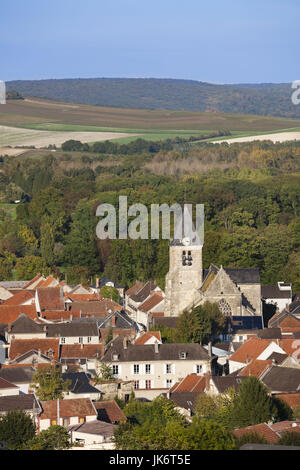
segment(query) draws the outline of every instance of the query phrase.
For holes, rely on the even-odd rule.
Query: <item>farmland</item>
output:
[[[21,146],[43,148],[53,145],[58,147],[64,142],[71,139],[89,143],[97,141],[112,140],[122,143],[128,143],[139,137],[153,141],[194,136],[204,137],[219,130],[227,131],[228,138],[241,138],[250,137],[262,134],[269,134],[282,131],[286,132],[297,131],[300,127],[300,119],[249,115],[227,114],[212,112],[171,111],[161,111],[114,108],[55,102],[33,98],[27,98],[23,100],[9,100],[6,105],[0,105],[0,148],[5,148],[5,154],[15,154],[15,149],[8,149],[7,147],[17,147]],[[223,138],[213,139],[219,141]]]

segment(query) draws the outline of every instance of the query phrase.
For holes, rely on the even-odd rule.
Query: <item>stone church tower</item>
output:
[[[173,316],[177,317],[189,304],[191,304],[202,284],[203,278],[202,253],[202,248],[203,244],[194,230],[192,220],[192,216],[186,207],[183,215],[175,228],[174,237],[170,244],[169,257],[169,271],[166,276],[165,293],[165,316]]]
[[[224,316],[231,319],[234,324],[243,326],[249,329],[262,327],[261,281],[258,268],[225,268],[212,265],[207,269],[203,270],[202,261],[202,254],[203,242],[197,234],[192,223],[192,218],[189,213],[185,211],[175,228],[174,238],[170,244],[169,254],[170,258],[169,265],[169,271],[166,276],[165,291],[165,317],[178,317],[184,310],[188,311],[208,301],[217,304]]]

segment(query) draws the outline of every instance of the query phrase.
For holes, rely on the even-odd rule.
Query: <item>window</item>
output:
[[[139,389],[139,381],[135,381],[134,384],[134,388],[135,390]]]
[[[172,386],[172,380],[171,379],[167,379],[166,382],[166,386],[167,388],[171,388]]]
[[[79,420],[80,425],[81,424],[86,422],[86,418],[84,417],[80,417]]]
[[[180,359],[186,359],[186,352],[181,352],[180,355]]]
[[[63,425],[64,427],[68,427],[69,425],[69,418],[64,418],[63,421]]]
[[[50,424],[51,426],[56,425],[57,425],[57,420],[55,419],[51,420],[50,419]]]
[[[232,316],[232,311],[230,305],[224,300],[226,299],[221,299],[219,303],[218,302],[219,309],[224,316],[228,317]]]
[[[199,374],[202,372],[202,365],[196,365],[196,373]]]
[[[118,354],[113,354],[112,358],[113,356],[113,361],[117,361],[118,359]]]
[[[139,374],[139,365],[135,364],[134,367],[134,374]]]
[[[151,380],[146,380],[145,383],[145,388],[147,389],[151,389]]]
[[[51,349],[47,351],[47,355],[49,358],[53,358],[54,353],[55,352]]]
[[[61,340],[61,344],[65,344],[65,340],[66,341],[64,336],[63,338],[62,336]]]
[[[151,364],[146,364],[145,367],[145,373],[147,374],[151,374]]]
[[[172,365],[170,364],[166,364],[166,373],[168,374],[172,373]]]
[[[81,337],[79,337],[79,343],[82,344],[83,342],[83,338]]]
[[[91,339],[90,335],[87,339],[87,342],[90,343],[91,343]]]
[[[117,365],[113,365],[112,370],[113,375],[118,375],[119,371],[119,366]]]

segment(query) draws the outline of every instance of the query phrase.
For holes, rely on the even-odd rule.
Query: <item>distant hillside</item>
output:
[[[300,106],[295,106],[291,101],[292,90],[290,84],[266,84],[218,85],[195,81],[187,80],[159,79],[121,79],[99,78],[97,79],[72,79],[17,81],[7,82],[7,91],[16,90],[23,95],[47,99],[93,105],[127,108],[158,110],[216,111],[227,113],[252,114],[300,118]]]

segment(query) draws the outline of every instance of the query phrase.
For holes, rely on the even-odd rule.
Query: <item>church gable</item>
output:
[[[208,275],[204,281],[201,290],[205,296],[219,296],[226,295],[224,296],[233,295],[241,295],[241,292],[222,267],[217,272],[213,269],[211,269]]]

